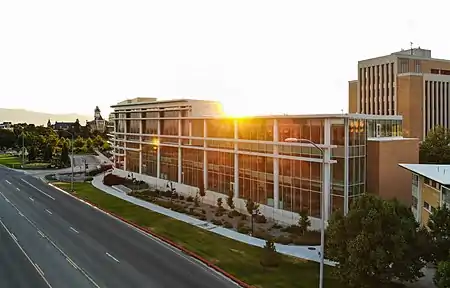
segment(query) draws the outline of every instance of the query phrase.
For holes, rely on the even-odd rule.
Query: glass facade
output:
[[[368,137],[384,137],[401,136],[401,120],[365,119],[360,115],[353,117],[347,114],[340,117],[293,117],[216,118],[190,118],[187,111],[172,111],[116,112],[115,151],[126,151],[125,157],[117,155],[116,159],[123,157],[126,170],[176,182],[199,188],[204,182],[207,190],[226,195],[233,192],[243,199],[250,198],[263,205],[297,213],[303,210],[313,217],[320,217],[323,183],[328,183],[330,188],[329,213],[340,209],[345,211],[345,202],[350,203],[366,191],[366,146]],[[312,142],[319,145],[333,163],[327,165],[329,173],[324,173],[322,151],[307,142]],[[287,138],[297,138],[299,143],[286,142]],[[323,178],[325,174],[330,176],[329,180]],[[143,117],[141,121],[133,118]],[[142,161],[141,170],[138,164]]]

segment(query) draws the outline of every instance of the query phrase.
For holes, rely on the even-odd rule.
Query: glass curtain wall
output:
[[[366,154],[367,124],[367,120],[353,119],[348,119],[349,133],[349,165],[348,169],[349,173],[349,207],[351,207],[351,203],[358,197],[366,192]]]
[[[331,144],[338,146],[332,149],[331,155],[331,159],[337,161],[337,163],[331,164],[331,201],[330,205],[331,209],[330,214],[337,210],[344,211],[344,198],[345,176],[345,138],[347,137],[345,134],[345,119],[340,119],[338,120],[333,120],[331,126]]]

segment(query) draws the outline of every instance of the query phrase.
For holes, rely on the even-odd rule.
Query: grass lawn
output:
[[[305,261],[296,258],[280,255],[281,262],[278,268],[265,269],[259,264],[261,256],[262,249],[229,239],[160,214],[151,211],[105,193],[95,188],[89,183],[73,183],[77,196],[138,224],[147,227],[156,233],[177,243],[210,261],[240,279],[256,287],[266,288],[273,287],[288,288],[292,287],[301,288],[318,287],[319,263]],[[325,287],[342,288],[337,281],[332,278],[329,273],[332,268],[327,267],[326,271]],[[71,190],[69,183],[53,182],[53,184],[67,191]]]
[[[20,157],[9,155],[0,155],[0,164],[12,168],[20,168],[21,163],[22,165],[22,160]]]
[[[27,160],[25,160],[25,164],[24,164],[23,168],[21,167],[22,163],[22,158],[18,156],[6,155],[0,155],[0,164],[4,165],[11,168],[20,169],[41,169],[46,168],[49,164],[50,163],[36,162],[26,163]]]

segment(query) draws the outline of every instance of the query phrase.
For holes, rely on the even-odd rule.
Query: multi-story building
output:
[[[412,199],[413,199],[411,207],[417,221],[426,227],[430,215],[439,207],[445,205],[450,206],[450,165],[428,164],[398,164],[402,167],[411,172],[412,176]]]
[[[418,47],[393,53],[389,55],[358,61],[358,79],[349,82],[349,113],[356,113],[382,115],[403,115],[403,132],[405,136],[423,139],[427,134],[429,130],[438,125],[450,128],[450,101],[448,101],[450,94],[449,86],[450,80],[450,60],[431,58],[431,50],[422,49]]]
[[[405,198],[410,202],[411,197],[409,173],[396,165],[401,161],[415,163],[418,159],[418,140],[402,138],[402,116],[382,116],[355,114],[278,116],[262,116],[247,118],[231,118],[223,116],[219,103],[193,100],[156,101],[156,99],[135,99],[113,105],[115,116],[113,138],[115,172],[125,176],[132,172],[136,178],[164,187],[171,181],[180,193],[196,193],[199,187],[204,187],[207,193],[204,201],[215,205],[217,197],[226,197],[231,193],[235,198],[236,208],[245,210],[244,200],[250,198],[261,204],[261,212],[268,217],[288,223],[296,222],[299,211],[306,210],[312,218],[314,227],[319,216],[322,191],[325,195],[325,219],[337,209],[347,212],[353,200],[367,191],[389,197]],[[299,142],[291,142],[294,137]]]

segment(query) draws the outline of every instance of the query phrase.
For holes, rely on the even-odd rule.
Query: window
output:
[[[417,174],[413,174],[412,178],[414,179],[412,179],[413,183],[414,186],[418,186],[419,178]]]
[[[418,199],[414,196],[412,196],[412,207],[416,209],[417,209],[418,205]]]
[[[439,69],[431,69],[431,74],[439,74]]]
[[[380,137],[381,133],[381,124],[377,123],[376,126],[376,137]]]
[[[426,211],[430,213],[432,213],[431,210],[432,206],[427,202],[426,203],[425,201],[423,206]]]

